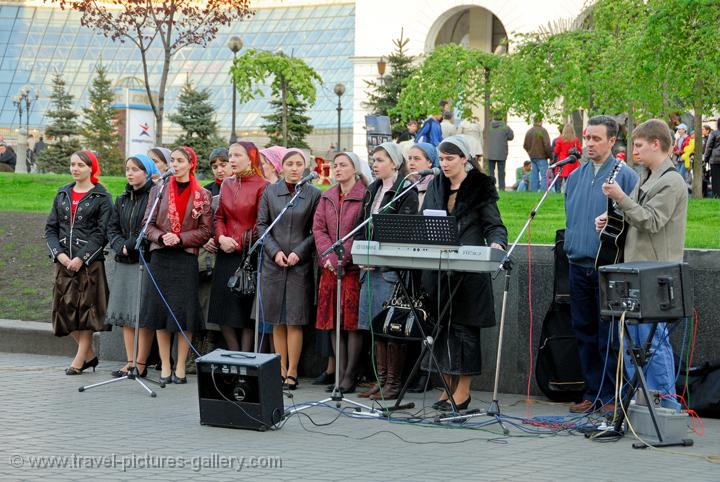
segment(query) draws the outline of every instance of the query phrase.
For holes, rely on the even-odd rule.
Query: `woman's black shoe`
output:
[[[92,368],[94,372],[99,363],[97,356],[96,355],[93,359],[84,362],[82,367],[81,370],[86,370],[84,369]]]
[[[438,410],[446,405],[449,405],[449,403],[446,398],[443,400],[439,400],[432,404],[432,409]]]
[[[333,383],[335,378],[335,374],[333,373],[331,374],[324,371],[311,382],[314,385],[323,385],[331,383]]]
[[[111,376],[114,378],[120,378],[127,375],[129,371],[121,369],[119,369],[111,372]],[[132,361],[130,360],[131,361],[127,361],[128,367],[132,366]]]
[[[452,406],[449,401],[445,400],[443,404],[438,406],[435,410],[444,411],[452,411]],[[470,395],[465,401],[459,404],[455,404],[458,411],[467,409],[471,401]],[[435,408],[435,405],[432,406]]]
[[[292,376],[287,376],[286,379],[294,382],[293,384],[289,384],[286,380],[285,387],[286,385],[287,389],[292,391],[297,389],[298,387],[298,381],[296,377]]]
[[[70,376],[83,374],[81,373],[83,372],[82,368],[77,368],[70,366],[65,370],[65,374]]]
[[[181,377],[183,378],[178,377],[173,373],[171,376],[172,383],[177,384],[186,384],[187,382],[187,377]]]
[[[174,374],[169,375],[171,376],[163,377],[162,376],[159,378],[159,382],[166,384],[171,384],[173,380]]]
[[[355,393],[356,389],[356,385],[354,382],[351,386],[346,388],[341,385],[340,388],[340,392],[343,394],[348,394]]]

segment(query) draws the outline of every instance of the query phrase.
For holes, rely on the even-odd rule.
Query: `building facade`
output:
[[[440,44],[451,42],[492,52],[506,39],[511,52],[519,34],[532,32],[558,19],[577,18],[581,13],[586,0],[549,0],[541,2],[525,0],[395,0],[391,2],[376,0],[263,0],[250,3],[256,16],[222,29],[207,48],[191,46],[182,50],[173,58],[166,97],[166,113],[173,113],[178,93],[187,80],[210,90],[223,137],[229,137],[232,107],[232,89],[229,74],[233,54],[227,46],[230,36],[241,36],[245,48],[284,52],[303,59],[323,77],[316,104],[308,112],[315,130],[309,140],[314,151],[322,156],[337,137],[337,97],[333,90],[336,82],[345,84],[340,122],[343,148],[352,148],[362,156],[366,155],[365,115],[366,81],[378,79],[377,60],[393,51],[392,40],[399,37],[401,28],[409,40],[408,53],[420,58]],[[30,132],[44,127],[53,71],[61,71],[78,108],[87,105],[87,91],[96,66],[101,62],[108,68],[114,81],[135,77],[142,78],[142,67],[138,52],[133,45],[114,42],[79,25],[79,14],[62,10],[41,0],[0,1],[0,133],[11,136],[19,121],[12,99],[23,86],[38,88],[41,96],[29,115]],[[261,127],[264,115],[269,113],[268,97],[238,104],[237,129],[239,137],[265,142]],[[509,185],[513,167],[521,164],[526,155],[522,149],[522,139],[528,127],[524,120],[511,117],[508,122],[515,132],[515,140],[510,147],[510,164],[507,169]],[[158,51],[150,53],[150,80],[158,80],[161,67]],[[166,120],[164,138],[170,141],[177,133],[177,127]],[[548,125],[552,135],[557,130]]]

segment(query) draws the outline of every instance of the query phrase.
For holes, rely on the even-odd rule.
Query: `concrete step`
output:
[[[56,337],[53,332],[51,322],[44,322],[0,319],[0,352],[38,354],[56,356],[63,356],[74,357],[76,352],[76,345],[71,337]],[[96,332],[93,341],[95,353],[100,353],[100,338]]]

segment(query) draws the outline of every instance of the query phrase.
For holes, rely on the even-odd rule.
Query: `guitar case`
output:
[[[554,286],[553,300],[543,320],[535,367],[535,379],[541,391],[551,400],[557,402],[571,402],[580,401],[584,393],[585,385],[580,364],[576,338],[571,323],[570,311],[569,274],[569,263],[564,250],[564,240],[565,230],[557,230],[554,249]]]

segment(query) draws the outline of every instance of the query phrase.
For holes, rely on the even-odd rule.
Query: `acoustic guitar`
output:
[[[596,270],[602,266],[619,263],[623,263],[624,246],[627,229],[627,223],[623,212],[612,199],[608,198],[607,223],[600,233],[600,245],[596,256],[595,265]],[[614,183],[617,176],[625,163],[619,160],[611,172],[606,182],[610,184]]]

